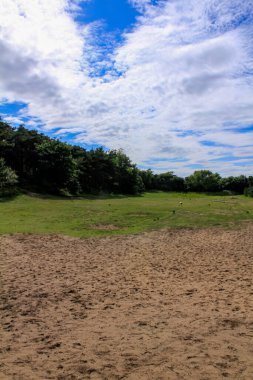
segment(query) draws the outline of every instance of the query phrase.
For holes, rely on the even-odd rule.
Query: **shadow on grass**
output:
[[[216,196],[229,197],[238,195],[242,195],[243,194],[236,193],[232,191],[222,190],[224,191],[214,192],[205,192],[205,195],[212,196]]]
[[[65,200],[63,201],[70,200],[68,201],[75,200],[106,200],[115,199],[134,198],[138,198],[143,197],[143,194],[109,194],[105,193],[95,194],[84,194],[77,196],[65,196],[55,195],[44,193],[31,192],[26,190],[22,190],[21,193],[27,195],[31,197],[42,199],[51,200]]]
[[[16,193],[14,194],[5,194],[1,195],[0,193],[0,203],[5,203],[13,201],[19,194],[20,193]]]

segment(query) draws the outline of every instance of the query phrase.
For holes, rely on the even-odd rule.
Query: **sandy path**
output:
[[[243,379],[253,380],[253,226],[248,226],[238,231],[212,230],[157,232],[135,236],[84,240],[54,236],[43,236],[21,235],[0,237],[2,283],[1,307],[2,333],[0,379],[29,380],[43,379],[74,380],[78,379],[173,380]]]

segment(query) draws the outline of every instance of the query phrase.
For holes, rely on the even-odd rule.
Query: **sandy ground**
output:
[[[2,282],[1,287],[1,357],[0,380],[27,380],[46,379],[69,380],[81,379],[170,380],[246,379],[253,380],[253,225],[236,231],[208,230],[190,230],[154,232],[135,236],[83,240],[56,236],[41,236],[27,235],[1,236],[0,241]]]

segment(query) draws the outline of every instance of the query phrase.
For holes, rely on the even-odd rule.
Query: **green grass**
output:
[[[56,233],[80,237],[101,236],[119,234],[137,233],[154,229],[167,228],[199,227],[218,226],[231,227],[236,226],[240,223],[253,220],[253,199],[243,196],[214,196],[193,193],[187,194],[157,192],[159,193],[147,193],[139,197],[89,197],[81,199],[71,199],[20,195],[13,199],[0,201],[0,233],[40,233],[44,234]],[[108,225],[116,226],[114,230],[106,230]],[[183,205],[178,204],[183,201]]]

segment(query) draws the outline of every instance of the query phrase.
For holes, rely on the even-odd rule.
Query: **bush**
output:
[[[253,186],[250,187],[246,188],[245,187],[244,194],[245,195],[251,197],[253,197]]]
[[[6,165],[4,160],[0,158],[0,196],[7,196],[15,193],[16,191],[16,187],[15,187],[17,183],[18,182],[16,173],[10,168]]]

